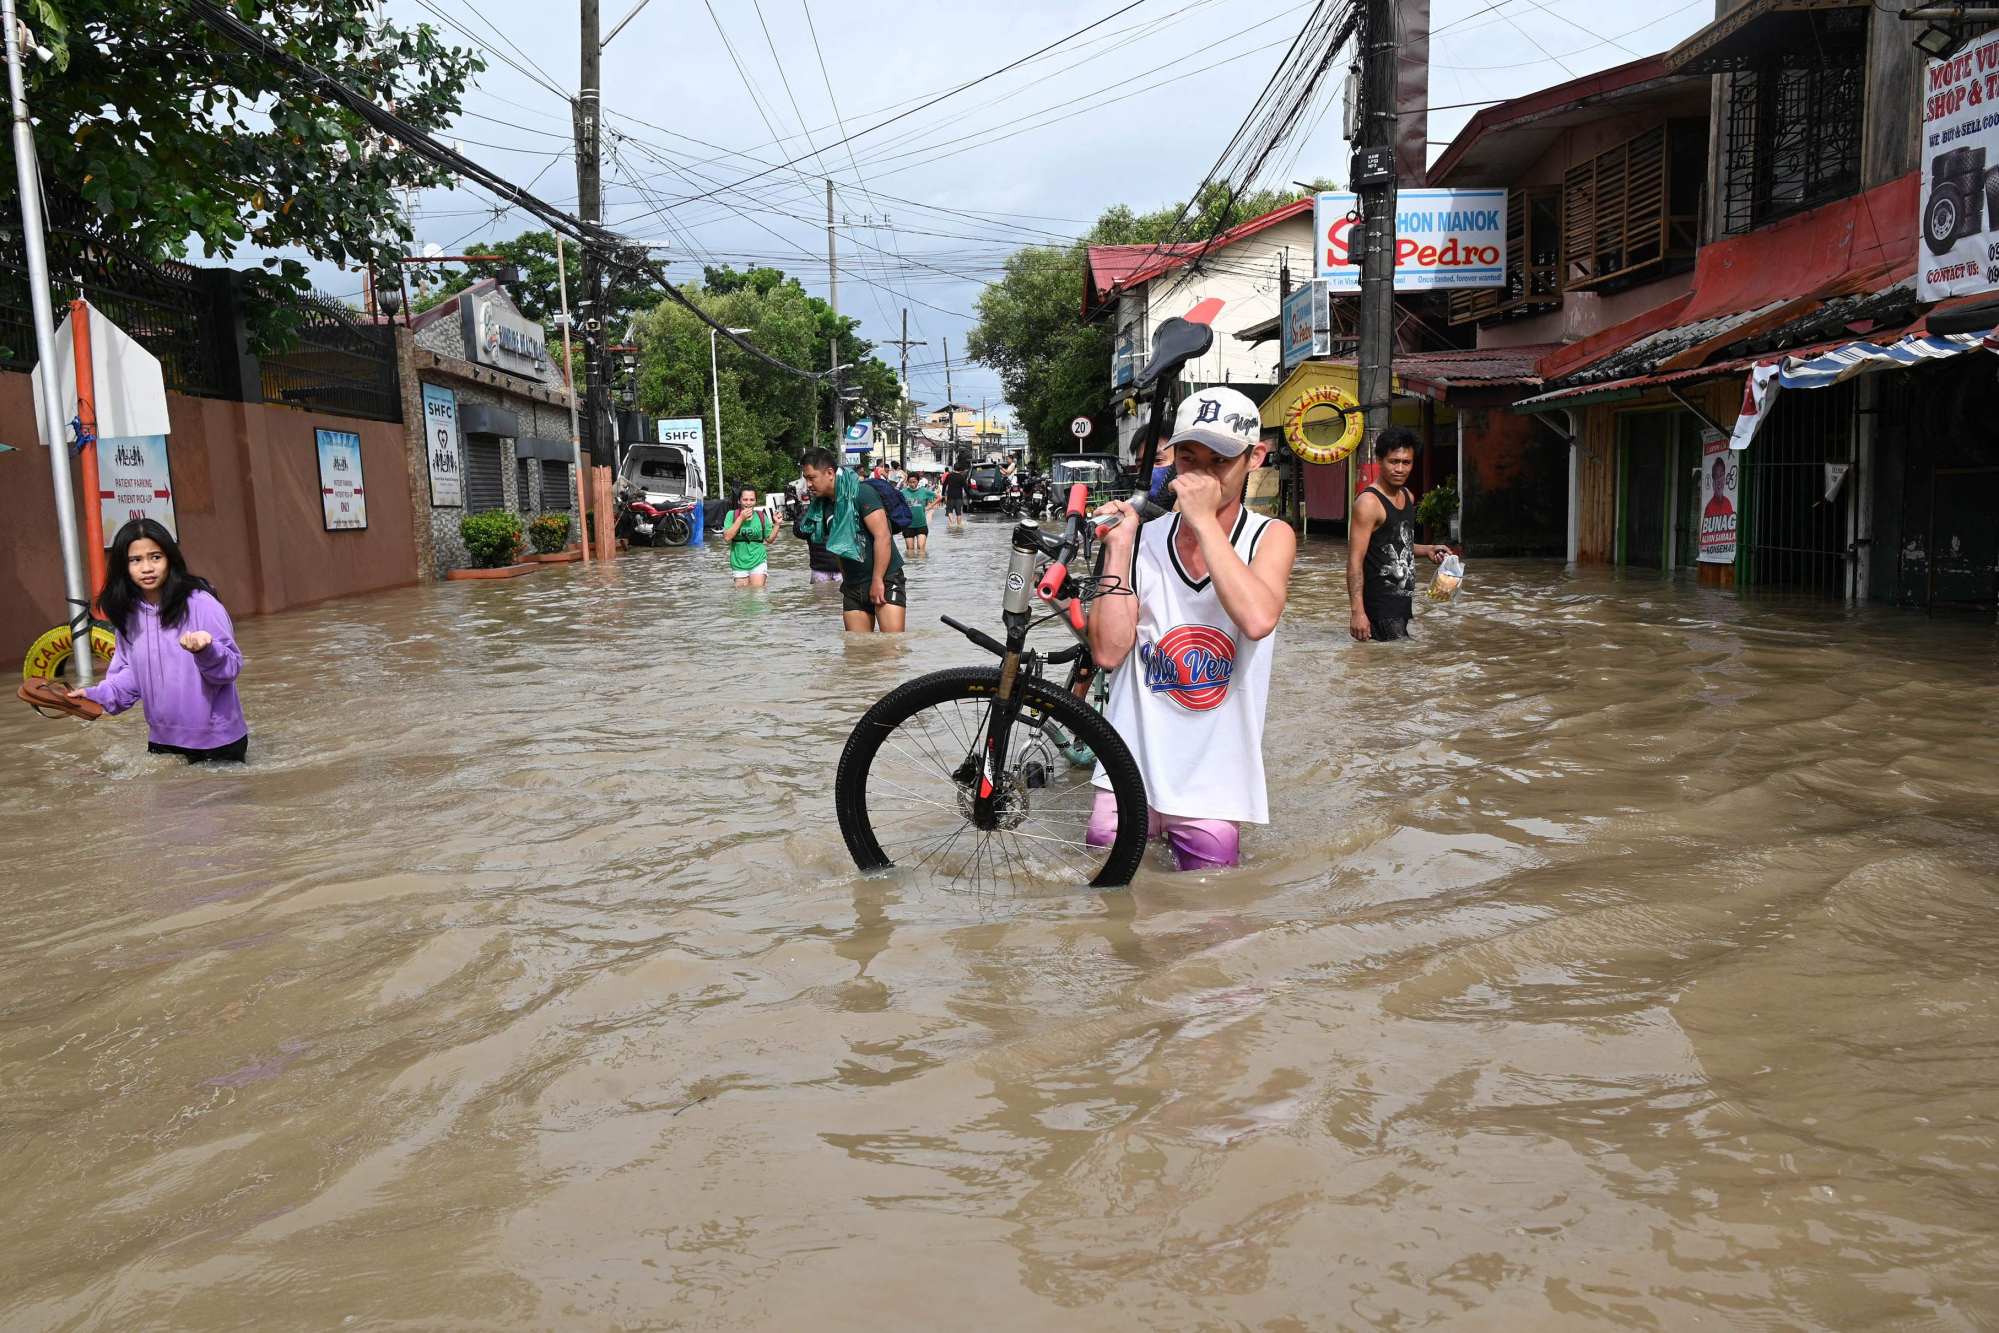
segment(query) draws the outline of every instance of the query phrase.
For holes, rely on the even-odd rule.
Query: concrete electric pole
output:
[[[942,339],[943,358],[947,384],[947,400],[945,406],[948,419],[948,427],[951,457],[951,465],[955,468],[957,460],[957,436],[956,405],[952,385],[950,360],[948,350],[948,337]]]
[[[604,257],[598,244],[586,239],[581,247],[581,297],[577,314],[582,338],[585,385],[583,439],[595,466],[616,466],[606,434],[608,361],[605,352],[606,326]],[[601,114],[599,0],[580,0],[580,85],[573,105],[579,218],[591,224],[601,222]]]
[[[899,465],[907,467],[907,439],[912,425],[908,408],[908,349],[913,346],[927,346],[927,340],[908,340],[908,309],[904,307],[901,314],[901,337],[894,341],[900,352],[900,364],[904,406],[902,417],[901,443],[899,451]]]
[[[829,362],[833,392],[833,432],[836,450],[843,449],[845,423],[843,398],[841,394],[840,355],[840,342],[838,321],[837,272],[834,223],[834,196],[833,183],[829,177],[825,183],[828,266],[829,270],[829,302],[835,321]]]
[[[1394,150],[1397,128],[1397,0],[1368,0],[1363,32],[1364,84],[1362,144],[1354,151],[1350,183],[1359,196],[1366,233],[1362,261],[1358,348],[1358,391],[1365,414],[1362,469],[1371,462],[1374,440],[1391,424],[1394,329],[1394,260],[1396,241],[1397,166]]]

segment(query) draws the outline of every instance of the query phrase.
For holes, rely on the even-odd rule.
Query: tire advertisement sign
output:
[[[1991,33],[1952,57],[1928,63],[1923,86],[1919,278],[1919,297],[1925,301],[1987,291],[1999,285],[1992,274],[1999,261],[1999,167],[1999,33]]]
[[[352,432],[319,429],[315,430],[323,508],[324,528],[329,531],[367,528],[367,519],[360,436]]]
[[[167,438],[164,434],[132,437],[99,439],[97,447],[99,504],[103,530],[107,537],[128,522],[142,517],[156,520],[178,539],[169,468]]]
[[[1698,561],[1707,564],[1733,564],[1736,557],[1738,506],[1739,455],[1730,448],[1729,438],[1717,432],[1703,432],[1703,454],[1700,487],[1701,515],[1700,519]]]
[[[425,383],[422,387],[424,433],[429,475],[431,503],[433,507],[463,507],[462,457],[455,394],[451,389]]]
[[[1397,192],[1394,287],[1397,292],[1504,287],[1506,280],[1507,190],[1503,189],[1408,189]],[[1333,294],[1359,293],[1362,230],[1357,224],[1359,196],[1348,192],[1322,192],[1315,197],[1315,271]]]

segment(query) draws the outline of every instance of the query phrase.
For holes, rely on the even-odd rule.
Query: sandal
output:
[[[43,678],[26,681],[18,688],[17,697],[26,702],[45,717],[70,716],[93,720],[104,716],[104,708],[88,698],[70,698],[66,687],[54,680]]]

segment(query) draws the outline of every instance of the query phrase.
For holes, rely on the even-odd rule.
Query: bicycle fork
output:
[[[1024,645],[1032,613],[1039,547],[1035,540],[1036,524],[1026,520],[1017,527],[1011,551],[1003,601],[1003,618],[1007,633],[998,686],[989,718],[973,809],[973,824],[984,831],[998,827],[1011,730],[1020,712],[1024,692],[1021,669]]]

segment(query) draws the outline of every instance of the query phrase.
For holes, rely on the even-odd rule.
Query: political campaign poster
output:
[[[1731,564],[1735,561],[1737,544],[1739,459],[1726,436],[1717,431],[1703,432],[1703,454],[1700,490],[1701,508],[1698,561],[1707,564]]]
[[[120,438],[102,438],[97,443],[98,493],[103,531],[108,538],[127,522],[145,517],[159,522],[178,540],[166,435],[149,435]]]
[[[360,436],[352,432],[318,429],[316,435],[324,525],[327,531],[362,529],[368,527],[363,479]]]

